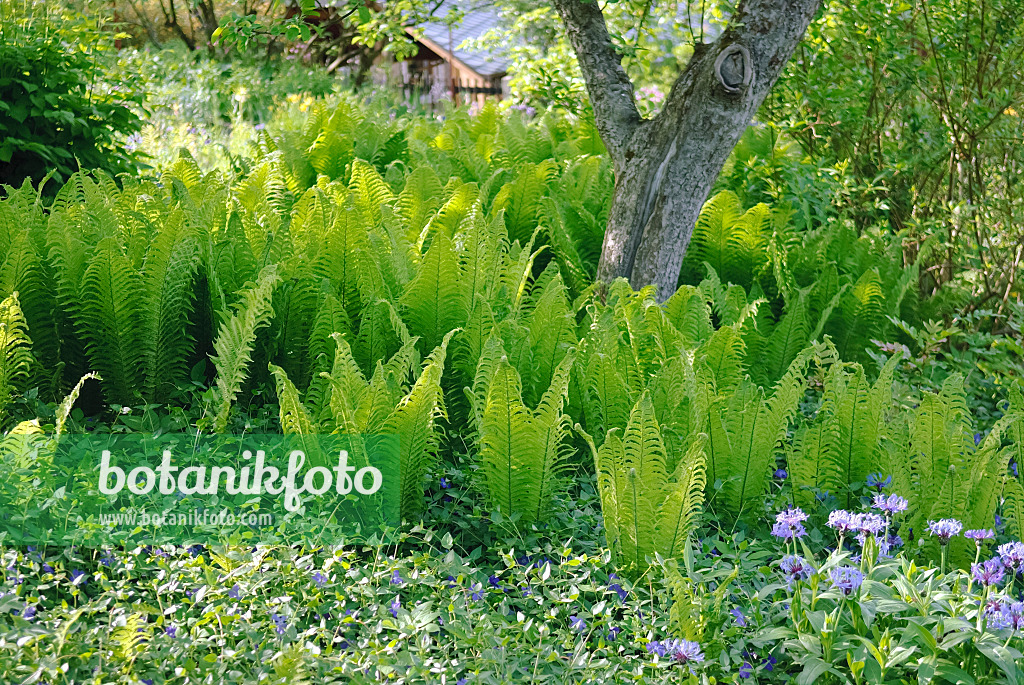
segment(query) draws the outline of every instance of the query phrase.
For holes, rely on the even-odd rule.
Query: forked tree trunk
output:
[[[615,190],[597,275],[602,282],[625,276],[634,287],[656,284],[660,301],[675,292],[681,266],[698,214],[727,158],[777,78],[820,5],[821,0],[747,0],[741,2],[725,30],[714,43],[696,45],[693,57],[675,82],[661,112],[652,119],[642,119],[635,106],[632,87],[612,44],[597,0],[553,0],[565,24],[586,81],[599,132],[614,161]]]

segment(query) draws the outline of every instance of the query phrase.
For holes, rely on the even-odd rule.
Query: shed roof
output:
[[[434,13],[435,20],[418,27],[417,32],[447,53],[452,46],[451,54],[458,60],[481,76],[494,76],[506,73],[510,61],[496,52],[475,49],[471,50],[461,47],[465,41],[478,38],[491,29],[500,26],[500,16],[490,7],[481,3],[462,0],[445,0]],[[453,8],[463,13],[463,19],[453,27],[449,38],[449,27],[443,23],[443,19]]]

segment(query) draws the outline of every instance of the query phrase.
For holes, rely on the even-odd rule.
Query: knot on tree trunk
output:
[[[750,54],[746,47],[737,43],[733,43],[724,47],[717,57],[714,66],[715,76],[726,92],[732,94],[739,93],[751,83],[753,75],[752,63]]]

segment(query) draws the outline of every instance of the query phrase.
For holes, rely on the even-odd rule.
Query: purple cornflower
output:
[[[867,476],[866,483],[868,487],[874,488],[879,492],[880,492],[892,483],[892,476],[890,475],[883,478],[882,473],[872,473]]]
[[[891,554],[892,550],[903,546],[903,540],[898,534],[890,533],[887,540],[878,540],[879,551],[879,555],[884,558],[891,558]]]
[[[1024,602],[1017,601],[1012,603],[1006,602],[1000,602],[998,608],[990,607],[985,611],[988,616],[987,625],[991,628],[998,630],[1002,629],[1021,630],[1024,626]]]
[[[1007,568],[1015,572],[1020,571],[1024,564],[1024,544],[1017,541],[1005,543],[997,547],[997,552],[1003,563]]]
[[[649,654],[656,654],[660,657],[669,657],[682,664],[691,663],[699,663],[704,661],[704,656],[698,642],[676,639],[667,640],[650,642],[645,646]]]
[[[283,635],[287,627],[287,619],[283,616],[276,613],[272,613],[271,617],[278,635]]]
[[[855,515],[845,510],[835,510],[830,513],[828,518],[827,525],[837,530],[841,535],[851,531],[858,529],[856,521]]]
[[[741,609],[736,607],[730,610],[730,614],[734,617],[736,624],[740,627],[746,627],[747,623],[744,615]]]
[[[231,598],[236,600],[240,598],[240,586],[236,583],[227,594]]]
[[[391,603],[390,608],[390,612],[393,617],[397,619],[398,612],[401,607],[400,601],[398,596],[396,596]]]
[[[868,512],[855,514],[853,518],[856,529],[861,533],[867,535],[867,534],[876,535],[884,530],[886,523],[884,518],[880,515]]]
[[[973,579],[977,582],[984,586],[990,586],[997,585],[1003,580],[1005,572],[1003,564],[999,558],[995,557],[980,564],[976,563],[971,565]]]
[[[809,518],[800,508],[791,508],[776,515],[776,522],[772,530],[773,536],[788,540],[805,536],[807,534],[802,522]]]
[[[792,587],[793,582],[803,580],[807,580],[814,572],[814,568],[801,557],[793,555],[786,555],[780,562],[779,566],[781,571],[786,578],[789,586]]]
[[[587,626],[585,621],[581,618],[576,615],[570,616],[570,622],[572,629],[579,633],[585,632]]]
[[[907,510],[909,503],[906,499],[896,494],[891,494],[887,496],[879,493],[874,496],[872,507],[890,515]]]
[[[948,544],[949,540],[953,537],[959,534],[962,529],[962,523],[954,519],[940,519],[942,520],[928,522],[928,529],[931,534],[939,538],[940,544],[944,546]]]
[[[842,591],[844,595],[849,596],[859,589],[864,579],[864,576],[859,569],[849,566],[834,567],[830,572],[830,579],[833,586]]]
[[[403,579],[400,574],[400,573],[397,569],[395,569],[389,582],[393,585],[399,586],[403,585],[405,581]]]
[[[319,571],[317,571],[312,574],[311,578],[314,584],[319,588],[323,588],[328,581],[327,577]]]
[[[983,540],[994,538],[995,532],[990,529],[972,529],[970,530],[964,531],[963,536],[966,538],[975,540],[976,545],[980,546]]]

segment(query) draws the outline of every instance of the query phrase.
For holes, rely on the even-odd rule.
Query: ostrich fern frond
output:
[[[214,415],[214,430],[221,433],[227,426],[231,407],[247,376],[258,331],[268,324],[273,314],[272,297],[279,280],[275,264],[262,269],[254,284],[242,292],[241,299],[233,314],[226,316],[213,345],[215,355],[212,360],[218,373],[210,412]]]
[[[551,384],[535,412],[523,403],[519,373],[506,359],[499,360],[488,383],[487,400],[482,413],[478,440],[483,486],[492,505],[499,507],[508,515],[519,513],[524,524],[542,520],[548,515],[564,469],[566,455],[563,443],[567,429],[567,419],[562,412],[573,355],[567,354],[555,371]]]
[[[14,293],[0,302],[0,426],[7,424],[6,408],[14,392],[19,389],[20,384],[28,375],[32,359],[31,344],[25,319],[19,306],[18,293]]]

